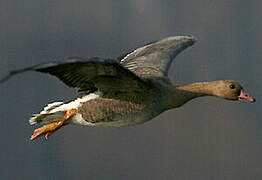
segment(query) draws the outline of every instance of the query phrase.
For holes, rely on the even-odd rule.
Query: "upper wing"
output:
[[[140,48],[128,54],[124,57],[122,56],[118,58],[123,66],[127,68],[136,74],[140,76],[166,76],[172,61],[176,56],[178,54],[183,50],[192,45],[197,41],[193,36],[175,36],[173,37],[169,37],[159,41],[150,44]]]
[[[138,90],[142,90],[147,87],[146,83],[141,79],[133,73],[119,64],[116,60],[109,59],[93,58],[88,59],[76,58],[72,58],[62,62],[57,62],[38,65],[27,68],[14,71],[10,72],[10,74],[1,80],[0,83],[5,81],[14,75],[20,73],[28,71],[36,71],[50,74],[55,76],[65,83],[67,85],[71,87],[76,88],[80,91],[84,91],[93,92],[97,90],[97,89],[105,93],[114,91],[123,92],[133,91],[134,89]]]

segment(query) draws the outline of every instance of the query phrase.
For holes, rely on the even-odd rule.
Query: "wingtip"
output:
[[[35,66],[27,68],[26,68],[15,70],[9,72],[9,74],[8,74],[4,77],[1,79],[0,80],[0,84],[2,84],[9,80],[10,78],[17,74],[18,74],[29,71],[34,70],[35,70],[34,67]]]
[[[191,45],[192,45],[199,40],[192,35],[181,35],[179,36],[171,36],[164,39],[163,38],[164,42],[166,40],[173,40],[182,42],[186,42],[190,44]]]
[[[7,75],[1,79],[0,80],[0,84],[2,84],[9,80],[11,78],[12,74],[8,73],[10,74]]]
[[[187,36],[182,36],[184,40],[181,40],[185,42],[190,46],[194,45],[198,40],[196,40],[198,39],[191,35],[185,35]]]
[[[194,43],[198,41],[199,40],[192,35],[187,35],[186,37],[192,41]]]
[[[193,43],[191,44],[193,44],[199,40],[192,35],[183,35],[185,36],[180,36],[182,40],[183,39],[187,40],[191,42]]]
[[[190,35],[185,35],[185,37],[189,38],[195,41],[197,41],[197,38],[192,35],[188,34]]]

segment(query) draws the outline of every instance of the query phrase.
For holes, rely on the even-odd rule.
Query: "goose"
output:
[[[234,101],[241,100],[249,102],[255,102],[255,99],[250,96],[238,82],[231,80],[219,80],[207,82],[198,82],[181,85],[173,85],[167,76],[172,60],[182,51],[196,42],[196,39],[192,36],[172,36],[146,45],[116,59],[102,58],[95,57],[86,59],[77,57],[73,58],[69,58],[61,62],[46,63],[12,71],[0,81],[1,84],[6,81],[11,77],[22,72],[33,71],[52,74],[68,86],[76,89],[78,93],[77,97],[67,102],[54,102],[46,106],[40,113],[35,115],[29,119],[30,125],[41,124],[45,124],[41,127],[35,129],[30,139],[33,140],[45,134],[46,139],[57,130],[66,125],[72,124],[96,127],[119,127],[140,124],[150,120],[167,110],[179,107],[191,100],[198,97],[209,96],[213,96]]]

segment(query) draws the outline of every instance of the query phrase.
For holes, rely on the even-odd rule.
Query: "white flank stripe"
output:
[[[45,108],[44,106],[44,111],[46,111],[53,107],[54,106],[58,106],[64,103],[62,102],[55,102],[48,104]]]
[[[44,114],[48,113],[51,108],[52,110],[52,107],[61,105],[62,104],[64,103],[62,102],[55,102],[48,104],[45,108],[44,106],[44,110],[40,112],[40,114]]]
[[[98,93],[92,93],[85,96],[81,96],[83,97],[78,98],[75,100],[57,107],[57,108],[52,109],[49,113],[54,113],[60,111],[64,111],[72,109],[76,109],[81,106],[81,103],[86,102],[93,99],[100,97],[100,94]]]

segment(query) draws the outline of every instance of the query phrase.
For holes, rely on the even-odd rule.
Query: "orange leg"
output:
[[[57,130],[63,126],[65,125],[65,121],[72,117],[72,116],[76,115],[78,111],[76,110],[78,109],[70,109],[72,110],[67,110],[64,115],[62,119],[59,121],[50,123],[43,126],[35,130],[34,131],[33,135],[31,136],[30,140],[33,140],[40,136],[44,135],[45,133],[45,137],[46,139]]]

